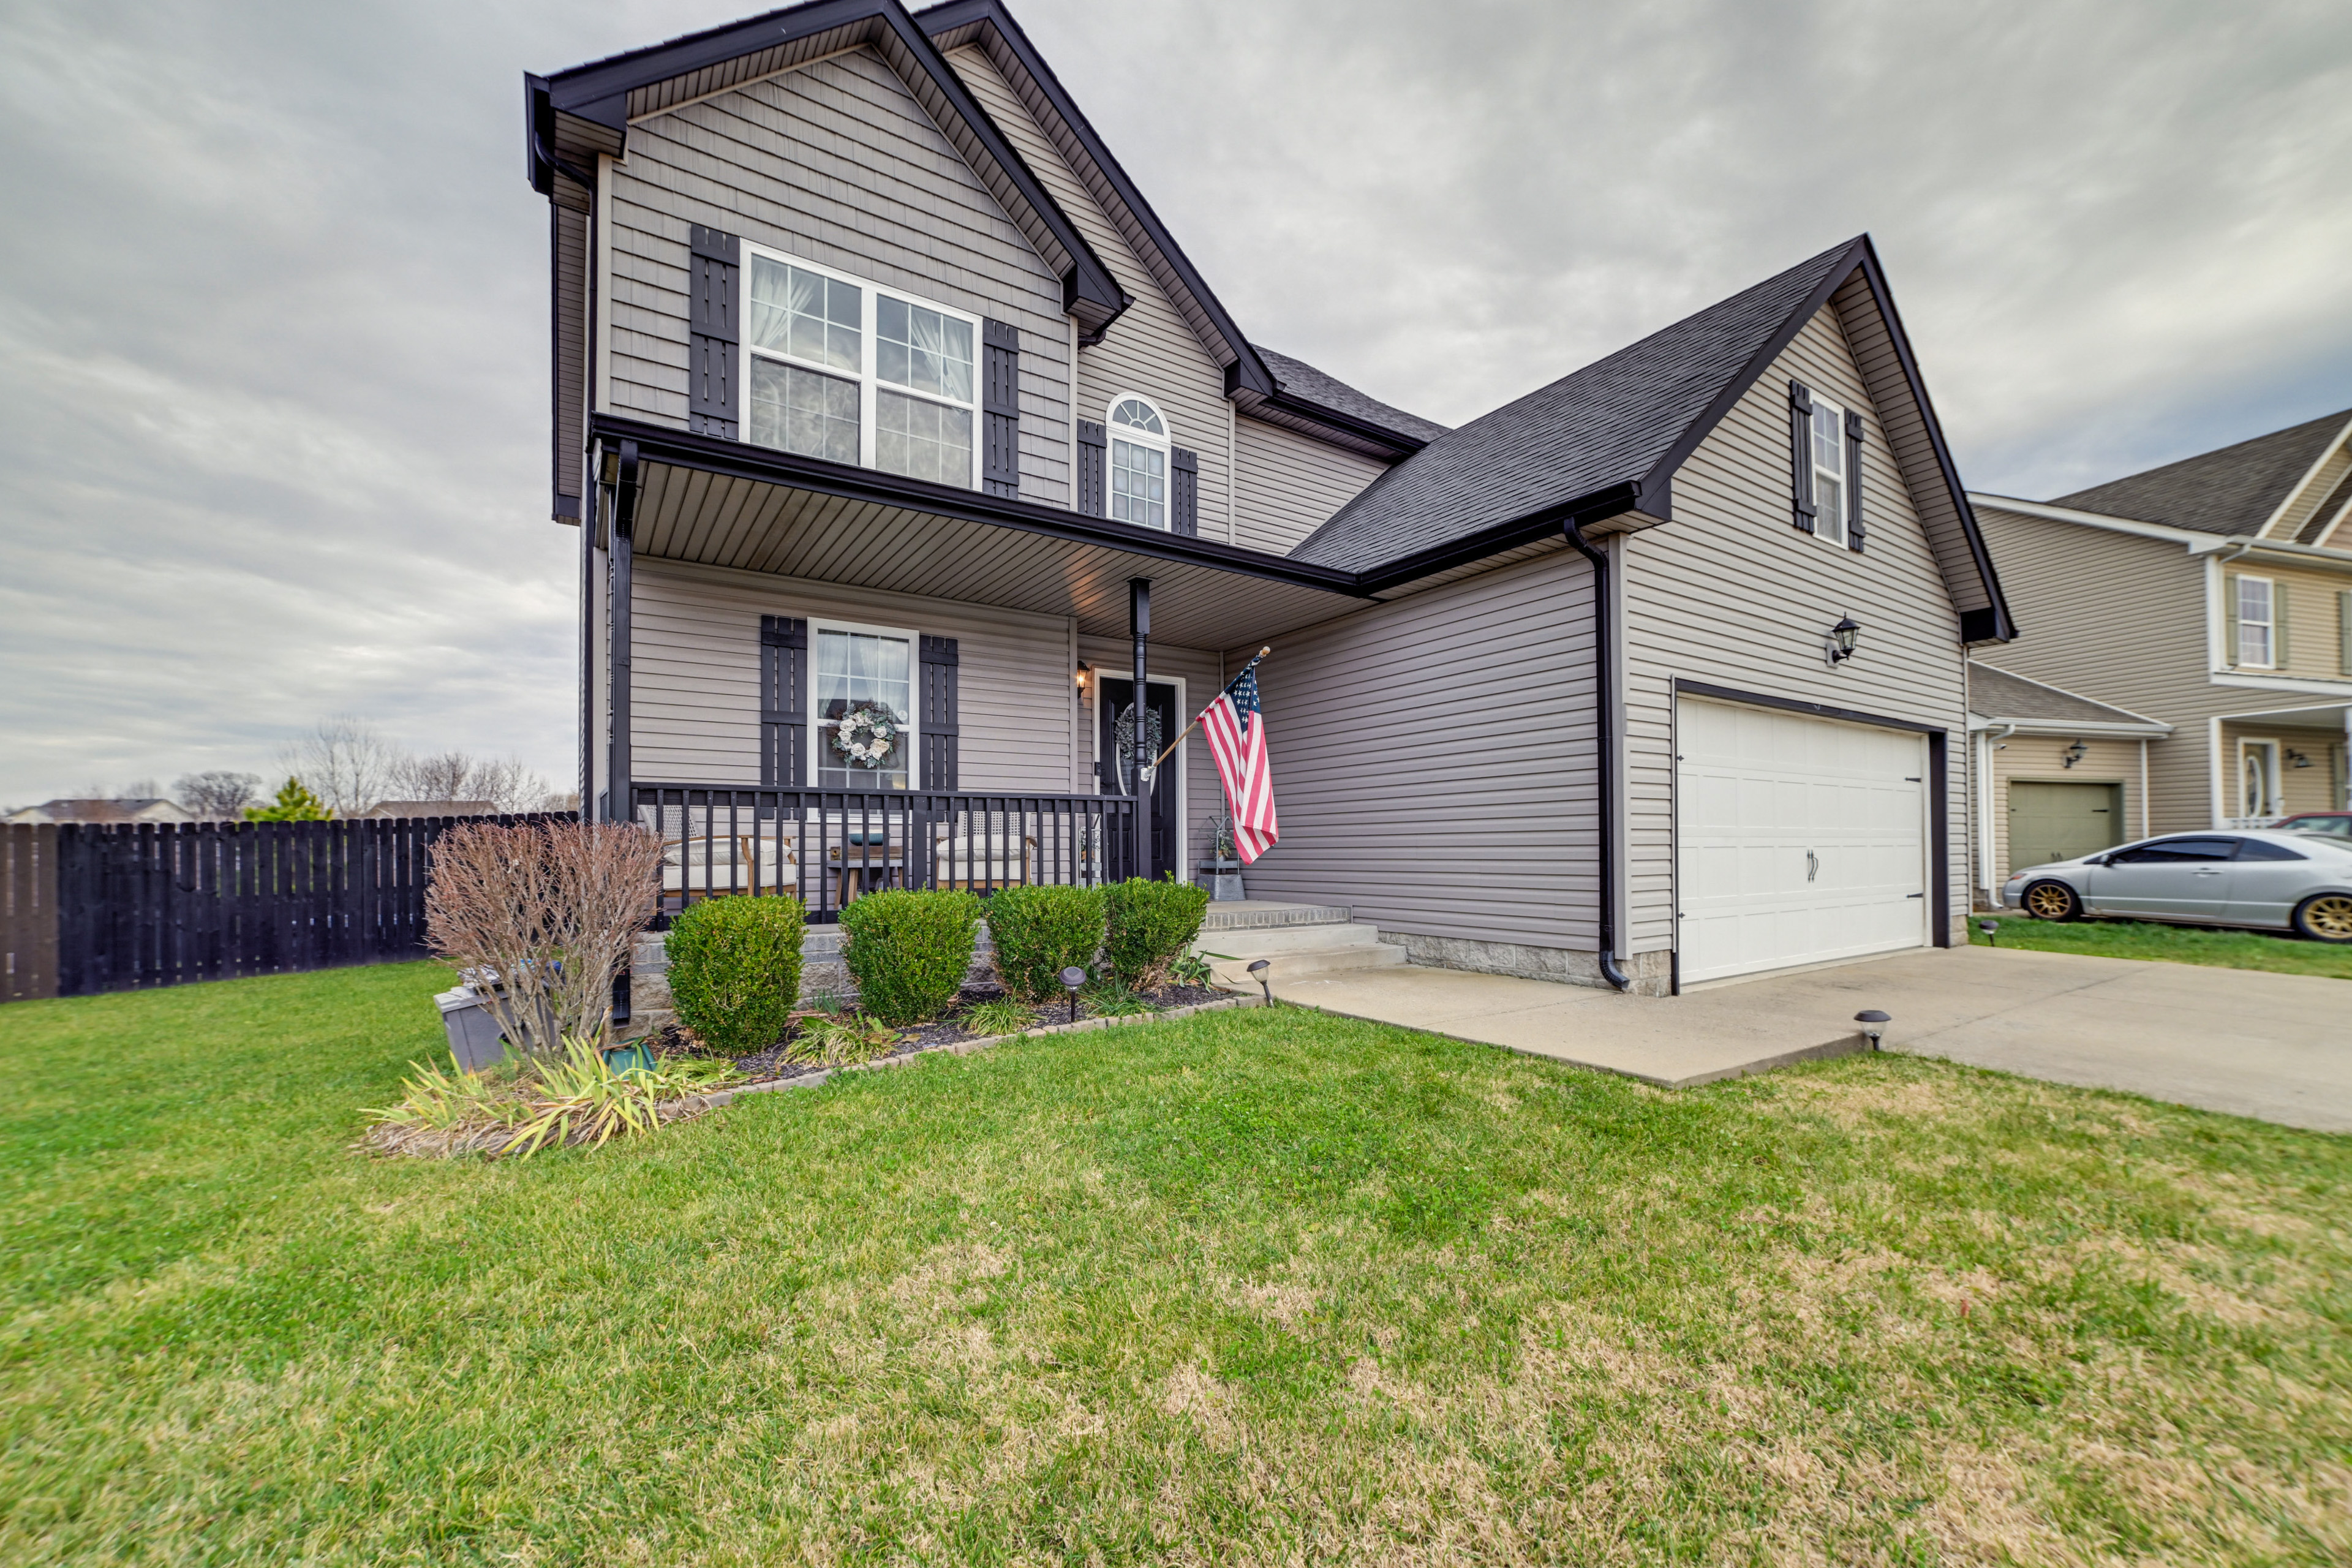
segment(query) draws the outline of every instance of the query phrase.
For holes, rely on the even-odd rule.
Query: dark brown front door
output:
[[[1097,772],[1102,794],[1132,794],[1131,758],[1119,754],[1118,719],[1133,705],[1133,679],[1104,677],[1099,681],[1098,699]],[[1153,778],[1150,811],[1151,841],[1150,862],[1144,874],[1155,879],[1171,869],[1183,880],[1183,868],[1178,866],[1177,774],[1179,757],[1171,757]],[[1154,757],[1176,737],[1182,721],[1177,714],[1176,689],[1172,684],[1147,680],[1148,712],[1158,716],[1160,742],[1150,749]]]

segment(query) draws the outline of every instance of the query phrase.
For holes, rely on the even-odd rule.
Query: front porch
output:
[[[2288,814],[2347,809],[2347,737],[2352,737],[2352,703],[2338,702],[2226,716],[2213,721],[2217,795],[2215,812],[2221,827],[2261,828]]]

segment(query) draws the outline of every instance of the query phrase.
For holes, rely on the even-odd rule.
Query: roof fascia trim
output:
[[[1981,492],[1971,492],[1969,500],[2000,510],[2033,517],[2179,543],[2198,553],[2200,545],[2207,552],[2241,543],[2264,544],[2252,536],[2214,534],[2158,523]]]
[[[1098,167],[1106,182],[1161,252],[1171,268],[1226,341],[1235,358],[1226,365],[1229,397],[1237,387],[1272,397],[1278,390],[1274,377],[1167,228],[1001,0],[952,0],[926,9],[911,19],[929,37],[978,24],[993,31],[1007,51],[1017,60]]]
[[[590,422],[591,438],[635,441],[641,461],[657,461],[731,478],[809,490],[852,501],[898,507],[1188,564],[1360,598],[1370,597],[1355,574],[1292,561],[1206,540],[1141,531],[1054,508],[988,497],[982,494],[687,432],[600,412]]]
[[[798,38],[869,19],[889,29],[917,62],[1074,261],[1065,282],[1066,305],[1095,331],[1103,330],[1132,303],[1108,268],[930,42],[929,35],[894,0],[814,0],[808,3],[552,74],[543,79],[553,110],[605,125],[625,140],[628,95],[635,89]]]
[[[1234,366],[1227,366],[1227,396],[1234,399],[1245,415],[1261,406],[1276,409],[1380,447],[1396,462],[1423,448],[1428,442],[1282,390],[1252,397],[1235,383]]]
[[[2015,733],[2037,736],[2078,735],[2093,738],[2156,739],[2173,734],[2175,726],[2158,721],[2124,722],[2106,721],[2064,721],[2042,717],[2029,718],[1988,714],[1972,708],[1969,710],[1971,730],[1988,729],[1996,725],[2010,729]]]
[[[1567,500],[1551,504],[1456,541],[1449,542],[1353,574],[1363,591],[1378,593],[1553,535],[1571,516],[1580,522],[1593,522],[1634,511],[1662,521],[1671,506],[1667,495],[1647,491],[1640,481],[1625,481]]]

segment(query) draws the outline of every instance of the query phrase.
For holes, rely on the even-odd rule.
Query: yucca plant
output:
[[[508,1074],[448,1074],[430,1066],[415,1066],[399,1103],[365,1111],[376,1122],[368,1141],[375,1147],[392,1152],[449,1154],[477,1151],[491,1155],[527,1155],[563,1143],[602,1144],[618,1133],[656,1131],[664,1120],[663,1106],[716,1087],[738,1073],[731,1061],[664,1058],[652,1069],[635,1066],[615,1073],[588,1039],[565,1036],[562,1058],[520,1064]]]

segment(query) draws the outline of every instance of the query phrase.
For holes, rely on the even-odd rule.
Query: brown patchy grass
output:
[[[2352,1558],[2352,1142],[1885,1055],[1675,1094],[1434,1037],[1280,1009],[1035,1042],[752,1101],[635,1145],[505,1165],[367,1162],[345,1153],[354,1114],[429,1037],[431,972],[378,971],[10,1009],[21,1043],[55,1068],[0,1121],[8,1321],[0,1368],[0,1562],[1538,1563],[2336,1563]]]

